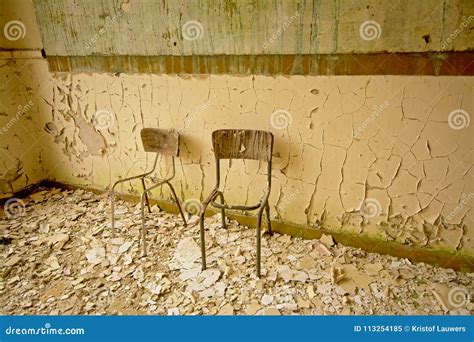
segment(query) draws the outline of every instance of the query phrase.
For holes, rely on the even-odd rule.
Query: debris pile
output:
[[[226,229],[221,228],[220,215],[206,220],[206,240],[208,255],[208,270],[201,271],[198,226],[184,227],[180,217],[163,212],[155,205],[147,216],[148,255],[142,258],[139,244],[140,206],[119,201],[116,208],[117,234],[112,237],[109,219],[110,206],[107,195],[100,196],[84,191],[62,191],[58,189],[48,189],[35,194],[24,200],[27,204],[24,215],[8,218],[0,218],[0,315],[19,314],[117,314],[204,315],[355,314],[471,314],[474,309],[471,299],[473,291],[473,274],[460,273],[423,264],[413,264],[405,259],[368,253],[356,248],[346,247],[334,242],[330,236],[324,236],[319,240],[305,240],[278,234],[262,239],[262,279],[255,277],[255,242],[254,231],[231,220]]]

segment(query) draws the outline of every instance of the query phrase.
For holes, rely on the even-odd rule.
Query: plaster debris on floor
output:
[[[26,208],[22,216],[0,218],[0,314],[87,314],[227,315],[332,314],[473,314],[474,304],[470,301],[474,274],[457,272],[390,256],[367,253],[359,249],[340,245],[329,236],[324,236],[319,240],[304,240],[276,233],[262,239],[262,276],[259,280],[255,274],[255,230],[231,221],[226,229],[222,229],[219,214],[206,220],[208,269],[201,271],[198,225],[185,226],[179,216],[163,212],[155,205],[147,216],[148,255],[142,258],[138,238],[141,225],[139,205],[121,201],[117,202],[117,235],[112,237],[109,219],[110,204],[107,195],[98,195],[81,190],[73,191],[47,189],[25,198]]]

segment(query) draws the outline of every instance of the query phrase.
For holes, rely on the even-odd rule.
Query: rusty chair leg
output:
[[[169,181],[166,181],[166,183],[169,187],[173,196],[174,199],[178,207],[179,211],[184,223],[184,226],[187,226],[187,222],[182,208],[175,191],[173,186],[172,185]]]
[[[260,278],[261,274],[261,227],[262,221],[263,211],[265,207],[265,202],[261,208],[260,207],[257,216],[256,238],[257,242],[257,256],[256,265],[257,277]]]
[[[204,223],[204,209],[203,211],[200,215],[200,244],[201,250],[202,266],[202,270],[205,270],[207,266],[206,265],[206,259],[205,242]]]
[[[115,237],[115,212],[114,189],[112,188],[109,195],[110,196],[111,204],[111,221],[112,237]]]
[[[121,183],[137,179],[141,179],[144,190],[145,192],[145,188],[144,177],[148,176],[153,173],[156,167],[158,158],[158,153],[155,158],[152,170],[149,171],[139,175],[133,176],[118,180],[112,186],[109,195],[110,195],[111,205],[111,218],[112,236],[115,236],[115,210],[114,212],[115,206],[115,195],[114,191],[116,186]],[[150,207],[148,201],[148,196],[147,199],[147,203],[150,211]]]
[[[202,270],[204,270],[207,268],[206,261],[205,240],[204,224],[205,216],[205,212],[208,205],[218,194],[217,189],[214,189],[213,191],[205,201],[204,201],[200,215],[200,221],[199,219],[200,227],[200,242],[202,261]]]
[[[221,210],[222,224],[222,228],[226,229],[226,223],[225,208],[222,208]],[[225,204],[224,199],[223,193],[221,192],[219,192],[220,201],[223,206]]]
[[[141,209],[142,227],[141,231],[142,251],[142,256],[146,256],[147,252],[146,247],[146,232],[145,213],[145,205],[146,191],[145,189],[141,196]]]
[[[166,181],[167,180],[164,180],[157,183],[148,188],[145,188],[142,194],[141,195],[141,201],[140,199],[141,206],[141,210],[142,226],[140,236],[141,236],[142,246],[142,256],[146,256],[147,255],[146,242],[146,233],[145,204],[145,200],[147,197],[149,192],[154,189],[158,187],[163,185]]]
[[[265,205],[265,214],[267,221],[267,229],[264,233],[270,236],[273,236],[273,233],[271,225],[270,213],[270,209],[268,201],[267,201]]]
[[[145,182],[144,178],[141,178],[142,187],[145,194],[145,198],[148,209],[148,212],[151,213],[151,210],[149,200],[148,194],[145,192],[146,188]]]

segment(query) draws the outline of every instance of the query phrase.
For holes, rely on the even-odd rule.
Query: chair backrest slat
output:
[[[143,128],[140,133],[143,146],[146,152],[152,152],[174,156],[179,156],[179,133],[173,130],[168,130],[153,128]]]
[[[219,159],[252,159],[270,162],[272,158],[273,140],[273,134],[267,131],[235,129],[223,129],[221,130],[217,130],[212,133],[212,139],[215,157]]]

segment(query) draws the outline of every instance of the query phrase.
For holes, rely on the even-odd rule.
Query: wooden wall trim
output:
[[[253,55],[177,56],[47,56],[49,67],[51,72],[88,72],[176,74],[229,74],[250,75],[254,74],[269,75],[391,75],[474,76],[474,51],[461,52],[427,53],[392,53],[309,55]]]

